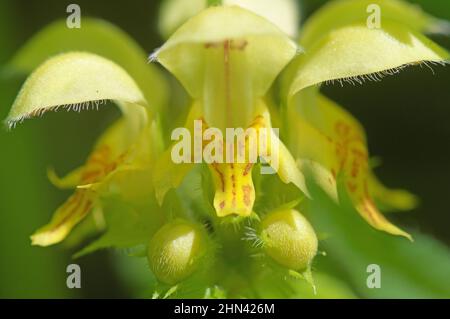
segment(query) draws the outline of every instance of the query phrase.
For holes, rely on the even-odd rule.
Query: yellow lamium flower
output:
[[[367,16],[361,11],[366,1],[338,1],[321,9],[307,22],[299,42],[305,45],[306,53],[296,58],[286,73],[285,81],[286,97],[291,130],[291,142],[296,145],[298,155],[318,162],[328,169],[334,179],[343,174],[348,192],[361,216],[374,227],[392,234],[405,236],[411,238],[408,234],[389,222],[377,209],[372,199],[372,195],[383,201],[389,201],[394,208],[412,208],[416,201],[414,196],[399,190],[391,191],[382,186],[370,171],[365,135],[361,126],[352,116],[328,99],[320,95],[317,85],[332,81],[355,83],[361,83],[366,80],[379,80],[384,76],[394,74],[403,67],[423,63],[445,64],[449,54],[419,32],[435,25],[437,21],[427,16],[420,11],[400,1],[377,1],[383,13],[382,27],[371,29],[365,24]],[[359,13],[341,19],[329,20],[330,15],[335,15],[337,10],[353,10]],[[330,190],[328,184],[325,189]],[[404,14],[398,14],[402,10]]]
[[[268,148],[266,156],[276,155],[280,161],[275,169],[285,183],[291,182],[307,194],[304,179],[291,154],[274,133],[271,126],[270,116],[263,98],[276,77],[298,51],[298,47],[278,28],[258,15],[236,6],[210,7],[183,24],[152,57],[163,65],[177,77],[194,100],[193,110],[186,125],[194,135],[195,131],[189,121],[201,119],[206,125],[219,129],[224,136],[227,128],[256,128],[255,140],[261,139],[261,128],[267,129],[266,145],[276,142],[277,146],[273,153]],[[232,215],[249,216],[252,212],[255,193],[251,177],[253,162],[234,163],[234,157],[230,160],[210,163],[216,186],[214,205],[218,216]],[[176,165],[165,156],[158,167],[155,185],[160,202],[170,187],[175,187],[181,182],[180,175],[172,175]],[[222,143],[222,154],[226,153],[230,140]],[[274,161],[269,160],[269,164],[274,166]]]
[[[112,100],[123,114],[100,137],[83,165],[61,178],[50,168],[47,176],[56,187],[73,190],[73,194],[56,211],[48,224],[31,235],[33,245],[48,246],[63,241],[68,235],[81,237],[79,229],[99,214],[107,224],[104,233],[82,250],[77,256],[102,248],[136,248],[136,255],[146,256],[155,278],[154,296],[172,296],[192,284],[204,297],[257,297],[266,294],[265,286],[297,289],[295,280],[302,278],[312,285],[311,270],[319,248],[321,235],[306,218],[312,217],[314,203],[328,202],[338,209],[342,194],[349,197],[350,204],[369,225],[378,230],[412,239],[411,235],[390,222],[377,208],[377,203],[392,210],[409,210],[417,205],[417,198],[407,191],[387,188],[376,177],[369,163],[370,156],[363,126],[348,112],[320,92],[320,85],[329,82],[359,84],[394,74],[406,66],[447,64],[449,54],[425,36],[425,32],[441,32],[443,23],[405,2],[397,0],[343,0],[330,2],[306,21],[297,42],[298,20],[294,1],[238,0],[210,1],[167,0],[161,8],[160,30],[168,40],[150,56],[150,60],[158,62],[180,82],[189,96],[188,108],[169,94],[169,81],[125,33],[98,19],[84,19],[82,29],[69,31],[61,20],[46,27],[19,51],[7,66],[13,71],[32,72],[23,85],[5,121],[9,129],[26,119],[59,109],[79,111],[97,108]],[[383,13],[379,27],[369,27],[367,23],[369,5],[377,5]],[[354,238],[345,234],[339,245]],[[365,226],[357,215],[356,221]]]
[[[100,140],[84,166],[60,180],[51,174],[56,184],[62,187],[78,187],[75,192],[56,212],[50,223],[37,231],[32,237],[32,244],[46,246],[59,242],[65,238],[73,227],[78,223],[98,204],[97,199],[100,185],[113,173],[124,169],[128,166],[137,165],[136,152],[142,153],[146,151],[145,147],[141,147],[137,150],[132,150],[132,145],[137,142],[148,123],[146,108],[147,103],[136,84],[127,73],[113,62],[93,54],[73,52],[56,56],[50,59],[40,66],[27,80],[13,105],[5,122],[11,127],[27,118],[39,116],[48,111],[60,108],[72,109],[78,111],[96,107],[105,100],[115,100],[124,114],[124,119],[118,122],[108,130]],[[133,165],[129,162],[134,160]]]
[[[444,23],[440,20],[433,17],[424,12],[419,6],[409,4],[401,0],[338,0],[334,1],[330,1],[306,21],[304,26],[301,31],[300,43],[305,47],[309,46],[331,31],[335,29],[357,23],[370,21],[370,15],[376,12],[381,14],[381,27],[384,28],[384,22],[387,21],[395,22],[404,26],[411,30],[422,32],[445,32]],[[378,7],[379,11],[372,10]]]
[[[150,66],[146,63],[146,52],[131,38],[123,31],[114,25],[104,20],[86,17],[83,16],[83,27],[79,29],[68,29],[66,23],[66,19],[58,20],[45,27],[30,39],[14,56],[8,64],[12,70],[25,74],[31,72],[50,57],[60,53],[65,53],[75,51],[87,52],[96,54],[112,61],[121,66],[133,79],[139,87],[146,100],[151,102],[153,108],[159,109],[167,104],[168,94],[168,86],[163,75],[158,69]]]
[[[269,21],[276,25],[284,32],[291,37],[297,36],[299,22],[298,11],[298,3],[294,0],[277,0],[275,4],[272,0],[223,0],[220,4],[228,6],[239,6],[255,13],[265,18]],[[159,28],[161,34],[167,38],[183,24],[189,19],[208,7],[209,0],[167,0],[162,3],[160,11]]]

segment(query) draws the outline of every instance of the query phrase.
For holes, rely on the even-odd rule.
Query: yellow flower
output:
[[[297,45],[275,26],[258,15],[236,6],[210,7],[182,25],[152,57],[162,64],[178,78],[194,100],[191,112],[185,126],[193,130],[193,120],[203,120],[206,126],[218,128],[224,136],[227,128],[256,128],[256,135],[253,139],[259,140],[261,129],[267,129],[267,145],[276,140],[277,150],[266,150],[266,158],[276,154],[279,163],[274,168],[285,183],[293,183],[306,194],[307,192],[303,175],[298,169],[295,160],[273,131],[269,112],[264,97],[276,77],[298,51]],[[221,161],[208,164],[215,180],[216,192],[214,206],[218,217],[230,215],[249,216],[252,212],[255,195],[252,179],[252,171],[253,163],[248,160],[238,164],[234,157],[231,161]],[[169,188],[178,186],[184,174],[188,172],[192,164],[182,164],[185,169],[175,168],[179,165],[169,159],[169,151],[158,163],[155,178],[155,187],[160,203]],[[221,149],[228,149],[232,141],[224,141]],[[274,161],[269,160],[270,165],[275,166]]]
[[[33,245],[47,246],[63,241],[75,226],[93,211],[102,211],[109,196],[117,195],[136,210],[153,229],[129,223],[121,216],[115,222],[127,226],[112,233],[123,235],[119,241],[111,234],[108,244],[122,247],[150,243],[147,251],[152,269],[161,282],[171,284],[187,279],[197,267],[198,259],[216,239],[224,247],[221,261],[231,256],[243,256],[236,267],[261,270],[249,256],[254,249],[291,271],[309,270],[319,245],[314,230],[305,217],[295,210],[301,200],[315,200],[308,190],[306,182],[314,182],[339,204],[338,184],[342,183],[358,213],[375,229],[412,239],[410,235],[388,221],[375,205],[375,201],[400,210],[410,209],[417,203],[416,197],[405,191],[388,189],[376,178],[369,165],[369,154],[364,129],[348,112],[320,93],[320,85],[327,82],[354,83],[380,79],[410,65],[447,63],[448,53],[422,34],[428,30],[439,31],[440,22],[412,6],[397,0],[352,0],[332,2],[312,16],[304,25],[297,44],[293,39],[297,19],[294,15],[284,19],[278,13],[292,12],[292,1],[224,1],[223,5],[205,7],[206,3],[171,0],[188,8],[174,17],[170,4],[164,10],[161,32],[171,36],[151,57],[176,77],[189,95],[189,110],[180,116],[176,98],[171,100],[166,79],[153,64],[146,64],[146,57],[133,41],[119,30],[98,20],[85,19],[79,33],[66,33],[63,21],[52,24],[40,33],[11,61],[10,66],[21,71],[35,70],[26,81],[16,99],[6,120],[9,128],[26,119],[59,109],[80,111],[95,108],[107,101],[114,101],[123,115],[103,133],[84,165],[60,179],[51,169],[48,176],[57,187],[74,189],[73,195],[57,209],[50,222],[31,236]],[[294,184],[293,188],[283,185],[273,194],[263,194],[257,182],[268,182],[259,175],[271,173],[285,184]],[[229,222],[239,227],[242,220],[248,222],[252,239],[264,246],[250,248],[243,243],[244,230],[229,232]],[[369,28],[367,24],[367,5],[379,5],[383,14],[380,28]],[[295,192],[294,205],[287,207],[277,201],[290,191]],[[241,283],[243,275],[230,269],[229,284]],[[211,182],[190,178],[199,172],[209,174]],[[186,124],[171,131],[175,119]],[[135,231],[141,235],[137,240],[127,240]],[[258,199],[268,206],[258,208]],[[143,209],[143,202],[152,204]]]

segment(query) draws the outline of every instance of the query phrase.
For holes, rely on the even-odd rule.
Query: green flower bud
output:
[[[159,229],[150,241],[147,255],[151,269],[157,278],[162,282],[169,284],[175,284],[181,281],[193,273],[197,266],[199,260],[204,254],[206,250],[206,235],[204,231],[200,226],[184,221],[177,221],[167,224]]]
[[[282,210],[271,213],[264,217],[261,223],[261,231],[260,236],[264,243],[265,252],[274,260],[281,265],[297,271],[305,270],[310,264],[317,252],[318,242],[316,235],[312,227],[305,217],[295,210],[292,209],[288,210]]]

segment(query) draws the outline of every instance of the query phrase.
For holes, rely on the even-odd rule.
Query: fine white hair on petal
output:
[[[160,48],[156,48],[158,49],[155,49],[153,53],[148,57],[148,63],[158,62],[158,54],[160,50]]]
[[[361,85],[368,81],[380,82],[384,77],[389,76],[395,75],[399,73],[404,69],[410,66],[419,66],[421,67],[425,66],[431,70],[434,76],[434,70],[431,66],[444,66],[450,63],[450,61],[419,61],[421,62],[407,64],[394,68],[385,70],[378,72],[349,77],[342,78],[329,80],[322,82],[326,85],[332,85],[336,82],[338,82],[342,88],[345,83],[353,85],[359,84]]]
[[[87,110],[99,110],[99,106],[107,103],[108,100],[103,99],[101,100],[86,101],[80,103],[59,105],[48,107],[39,108],[32,112],[28,113],[16,118],[14,118],[4,122],[7,130],[11,130],[16,127],[16,125],[21,123],[27,119],[38,117],[42,117],[46,113],[51,111],[56,112],[60,110],[60,109],[65,110],[68,112],[72,111],[79,112]]]

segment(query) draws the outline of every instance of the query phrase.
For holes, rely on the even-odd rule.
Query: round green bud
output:
[[[157,278],[162,282],[173,285],[181,281],[193,273],[198,264],[198,260],[203,256],[206,250],[206,242],[207,236],[202,228],[198,225],[183,221],[178,221],[167,224],[157,231],[149,243],[147,255],[151,269]]]
[[[264,217],[261,223],[261,231],[260,236],[264,243],[265,252],[274,260],[279,264],[293,270],[301,271],[306,269],[310,264],[317,252],[318,242],[315,232],[311,225],[304,216],[297,211],[292,209],[273,212]]]

